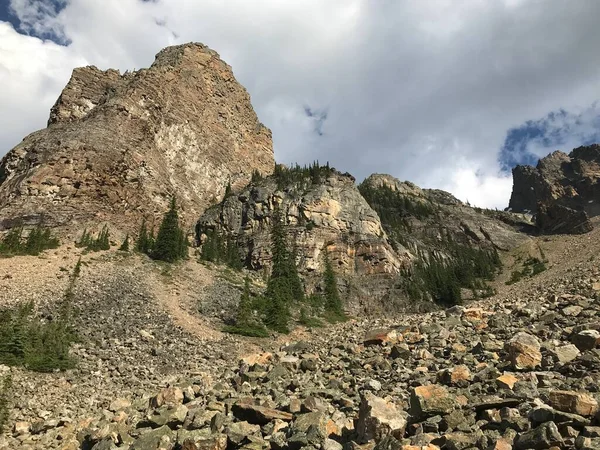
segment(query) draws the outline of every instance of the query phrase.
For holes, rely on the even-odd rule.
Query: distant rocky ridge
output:
[[[70,226],[82,228],[84,223],[108,221],[120,226],[138,225],[143,216],[154,217],[165,211],[171,195],[176,195],[184,220],[190,225],[211,202],[221,199],[227,184],[240,188],[249,182],[253,170],[268,175],[274,166],[271,131],[260,123],[251,105],[248,93],[234,78],[231,68],[213,51],[201,44],[192,43],[166,48],[158,53],[151,67],[122,75],[116,70],[102,71],[93,66],[75,69],[71,78],[51,111],[47,128],[29,135],[0,161],[0,230],[9,228],[17,222],[28,224],[43,220],[51,226]]]
[[[513,190],[509,205],[510,210],[514,212],[529,212],[535,215],[538,228],[543,233],[584,233],[590,231],[592,226],[588,218],[600,215],[600,144],[576,148],[569,154],[557,151],[541,159],[535,168],[530,166],[516,166],[513,170]]]

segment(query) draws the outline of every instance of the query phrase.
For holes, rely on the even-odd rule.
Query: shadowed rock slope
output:
[[[254,170],[264,174],[271,173],[274,165],[271,131],[261,124],[252,108],[248,93],[235,79],[231,69],[216,53],[204,45],[191,43],[167,48],[158,53],[151,67],[122,75],[116,70],[102,71],[93,66],[75,69],[70,80],[51,111],[47,128],[30,134],[0,161],[0,229],[10,228],[15,222],[36,223],[42,216],[47,224],[82,228],[82,223],[107,221],[124,226],[140,222],[142,216],[157,216],[166,210],[170,196],[176,195],[186,221],[197,218],[207,205],[221,198],[227,184],[240,187],[246,184]]]
[[[591,225],[589,218],[600,215],[600,146],[598,144],[576,148],[569,154],[557,151],[541,159],[535,168],[530,166],[516,166],[513,170],[513,190],[509,205],[510,209],[515,212],[528,212],[535,215],[538,228],[542,233],[584,233],[590,231]]]

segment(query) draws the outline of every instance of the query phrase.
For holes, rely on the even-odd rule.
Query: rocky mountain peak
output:
[[[535,168],[530,166],[516,166],[513,170],[513,190],[508,208],[515,212],[528,212],[535,215],[538,228],[545,233],[580,233],[589,231],[592,226],[588,218],[600,215],[600,183],[600,146],[596,144],[575,149],[568,155],[560,151],[556,151],[540,160]]]
[[[253,170],[267,176],[274,168],[271,132],[258,119],[251,105],[249,94],[236,80],[230,66],[221,60],[218,54],[202,44],[191,43],[167,48],[159,52],[150,68],[122,74],[115,70],[102,71],[93,66],[75,69],[69,82],[52,108],[47,128],[31,134],[5,156],[0,163],[0,228],[8,228],[17,221],[26,223],[39,221],[42,216],[48,225],[80,228],[88,222],[108,221],[124,228],[139,223],[143,217],[154,218],[166,209],[169,198],[176,195],[184,220],[189,223],[197,218],[207,206],[221,198],[228,183],[238,189],[248,183]]]

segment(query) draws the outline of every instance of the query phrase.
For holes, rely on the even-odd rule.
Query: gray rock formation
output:
[[[509,205],[510,210],[517,212],[530,212],[536,215],[536,224],[542,233],[584,233],[590,231],[592,226],[588,218],[600,215],[600,145],[595,144],[574,149],[569,155],[557,151],[541,159],[536,167],[526,166],[518,166],[513,169],[513,190]]]
[[[82,223],[107,221],[118,225],[139,224],[143,216],[158,216],[166,209],[171,195],[176,195],[187,223],[196,219],[208,205],[221,198],[227,184],[240,188],[248,183],[254,169],[263,174],[271,173],[274,166],[271,132],[258,121],[247,92],[235,79],[231,69],[216,53],[204,45],[192,43],[163,49],[150,68],[122,75],[116,70],[102,71],[94,67],[77,68],[51,111],[47,128],[30,134],[0,161],[0,229],[10,227],[15,221],[36,222],[43,216],[47,224],[82,228]]]

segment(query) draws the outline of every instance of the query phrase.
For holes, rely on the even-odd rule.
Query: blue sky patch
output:
[[[520,164],[535,165],[539,159],[556,150],[561,150],[567,153],[579,146],[600,142],[600,105],[596,102],[589,107],[576,112],[572,112],[561,109],[551,112],[544,117],[536,120],[529,120],[517,127],[508,130],[506,137],[500,152],[499,161],[503,171],[509,171],[515,166]]]
[[[52,30],[47,27],[41,26],[45,19],[55,17],[67,6],[67,0],[28,0],[20,12],[16,11],[12,8],[10,0],[0,0],[0,21],[8,22],[13,26],[15,30],[22,34],[35,37],[44,40],[50,40],[60,45],[67,45],[70,43],[59,30]]]

